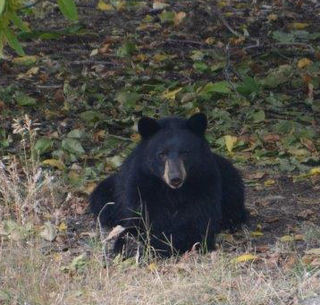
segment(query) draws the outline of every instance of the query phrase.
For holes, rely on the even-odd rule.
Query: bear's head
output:
[[[210,151],[208,144],[204,137],[204,134],[207,127],[207,119],[204,114],[198,113],[186,120],[181,118],[171,117],[158,120],[147,117],[142,117],[138,123],[138,130],[142,138],[143,152],[144,152],[143,161],[145,169],[152,175],[161,178],[171,189],[179,189],[191,175],[196,175],[198,167],[203,164],[201,158],[206,155],[206,152]]]

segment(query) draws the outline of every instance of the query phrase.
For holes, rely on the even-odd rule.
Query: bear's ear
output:
[[[139,120],[138,125],[138,131],[142,138],[147,138],[153,136],[160,128],[160,126],[156,120],[152,118],[147,117],[143,117]]]
[[[187,127],[192,131],[198,135],[203,136],[207,127],[207,119],[205,114],[201,113],[197,113],[190,117],[187,121]]]

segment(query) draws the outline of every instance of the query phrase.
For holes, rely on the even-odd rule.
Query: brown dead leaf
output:
[[[305,255],[302,258],[303,263],[316,267],[319,267],[320,265],[320,248],[315,248],[305,251]]]
[[[93,134],[93,141],[95,142],[99,142],[103,140],[105,136],[106,132],[105,130],[99,130]]]
[[[5,105],[5,104],[1,99],[0,102],[0,114],[3,109],[4,111]]]
[[[246,175],[245,176],[246,179],[253,180],[259,180],[266,176],[266,173],[264,172],[257,172],[253,173],[250,173]]]
[[[262,246],[257,246],[256,248],[256,252],[263,253],[268,252],[270,249],[271,248],[267,245],[260,245]]]
[[[56,91],[53,98],[55,102],[62,103],[65,101],[64,92],[63,94],[63,89],[60,89],[56,90]]]
[[[274,21],[276,21],[278,18],[279,17],[275,14],[271,14],[267,16],[267,18],[269,22]]]
[[[47,81],[49,77],[50,76],[46,73],[40,73],[39,75],[39,79],[42,84],[47,82]]]
[[[267,143],[275,143],[279,141],[280,140],[280,136],[277,134],[267,134],[269,135],[265,135],[263,138],[263,141]]]
[[[304,219],[308,219],[312,216],[314,215],[314,211],[313,211],[310,209],[306,209],[304,210],[298,214],[298,216]]]
[[[300,141],[308,150],[312,152],[316,152],[316,148],[313,142],[309,139],[305,138],[301,138]]]
[[[264,222],[269,223],[273,223],[279,221],[279,217],[268,217],[270,218],[266,218],[264,221]]]
[[[289,256],[285,262],[283,266],[284,270],[287,271],[291,270],[296,265],[297,261],[298,261],[296,256]]]
[[[107,54],[110,50],[111,43],[105,43],[99,48],[98,52],[101,54]]]
[[[174,25],[176,26],[180,24],[184,19],[186,17],[186,13],[181,11],[181,12],[176,13],[174,17]]]

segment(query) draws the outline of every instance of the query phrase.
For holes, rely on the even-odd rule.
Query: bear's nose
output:
[[[170,179],[170,184],[175,187],[177,187],[181,186],[181,185],[183,181],[181,178],[177,177]]]

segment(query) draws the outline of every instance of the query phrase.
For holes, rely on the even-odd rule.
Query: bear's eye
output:
[[[165,159],[167,157],[168,153],[164,151],[160,152],[159,151],[158,155],[160,159]]]
[[[180,154],[182,156],[187,156],[191,153],[190,152],[189,150],[183,150],[185,151],[181,151]]]

